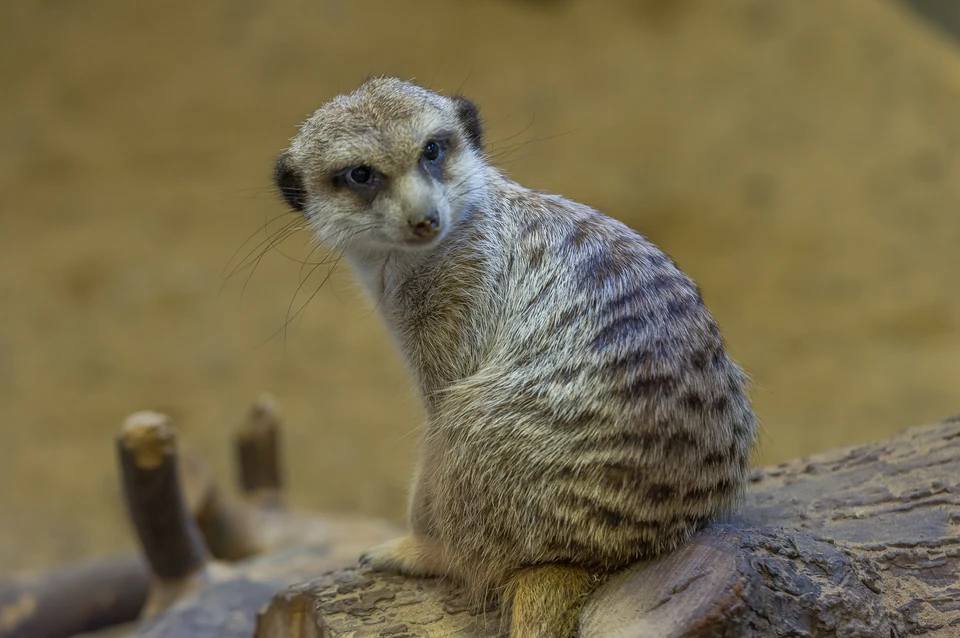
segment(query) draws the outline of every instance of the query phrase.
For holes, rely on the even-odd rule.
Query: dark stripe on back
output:
[[[682,297],[669,301],[665,307],[666,313],[671,319],[680,320],[699,317],[703,315],[704,302],[699,296],[683,295]]]
[[[527,216],[519,226],[518,239],[522,241],[528,238],[533,233],[542,227],[542,223],[540,218],[536,216],[532,217]],[[521,202],[518,202],[517,206],[521,208],[525,205]]]
[[[705,500],[714,497],[727,497],[734,491],[734,484],[728,479],[721,479],[712,486],[705,488],[695,488],[687,490],[684,494],[684,498],[690,500]]]
[[[649,375],[637,375],[629,380],[622,386],[613,390],[611,394],[615,397],[621,398],[633,403],[653,397],[673,395],[678,385],[678,381],[672,375],[664,374],[651,374]]]
[[[584,310],[580,305],[567,307],[557,318],[555,322],[551,325],[554,332],[563,330],[573,324],[576,319],[584,314]]]
[[[670,433],[666,437],[666,441],[665,445],[667,450],[676,453],[682,453],[688,451],[692,448],[699,447],[700,443],[698,439],[693,433],[683,430]]]
[[[660,251],[652,251],[646,255],[645,259],[646,265],[652,268],[661,269],[670,266],[676,267],[675,263],[664,253]]]
[[[649,487],[646,492],[646,497],[652,504],[661,504],[666,502],[674,497],[675,491],[672,486],[660,483],[662,484],[655,484]]]
[[[618,318],[605,326],[594,338],[591,342],[591,346],[596,350],[601,351],[630,344],[634,339],[648,324],[648,318],[630,315]]]
[[[614,449],[627,451],[632,450],[644,455],[655,449],[663,440],[663,436],[651,431],[619,431],[592,437],[588,440],[579,442],[574,446],[574,451],[581,453],[603,451]]]
[[[714,451],[707,454],[703,457],[701,461],[705,466],[712,467],[720,465],[727,461],[735,459],[735,450],[731,449],[728,454],[718,451]]]
[[[577,268],[579,282],[585,286],[593,284],[603,287],[618,279],[625,271],[622,259],[617,255],[607,250],[602,250],[595,253],[578,263]]]
[[[564,385],[568,384],[572,381],[579,377],[583,370],[583,365],[573,364],[556,370],[547,377],[547,382],[558,383]]]
[[[576,221],[564,239],[564,246],[571,251],[579,251],[587,242],[591,234],[589,226],[584,220]]]
[[[665,274],[661,273],[648,280],[638,280],[635,287],[622,293],[612,300],[605,303],[601,310],[601,315],[619,312],[626,309],[632,309],[638,306],[649,305],[644,303],[661,297],[661,293],[668,289],[677,291],[681,288],[677,284],[684,282],[681,278],[673,274]]]
[[[725,352],[721,344],[714,353],[711,362],[713,368],[718,370],[723,368],[727,366],[728,360]]]
[[[612,527],[626,526],[632,529],[655,533],[662,528],[661,521],[633,518],[630,513],[616,510],[609,506],[588,498],[574,494],[567,493],[562,495],[562,503],[576,512],[575,519],[567,519],[579,524],[582,520],[577,514],[585,515],[588,520]]]
[[[653,362],[654,356],[649,350],[643,349],[625,352],[619,352],[613,357],[604,361],[602,367],[605,372],[610,373],[624,373],[632,371],[636,368],[649,366]]]
[[[546,248],[541,244],[530,249],[527,254],[528,267],[533,270],[538,270],[542,263]]]

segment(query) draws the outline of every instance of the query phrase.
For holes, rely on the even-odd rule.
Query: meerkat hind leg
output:
[[[364,552],[360,559],[361,564],[370,567],[376,571],[391,571],[414,577],[425,577],[445,575],[447,571],[439,548],[434,542],[412,535],[408,535],[373,547]]]
[[[576,636],[579,616],[587,597],[598,584],[597,580],[584,569],[565,565],[548,564],[526,568],[513,575],[507,584],[505,592],[505,602],[510,608],[510,638],[572,638]]]

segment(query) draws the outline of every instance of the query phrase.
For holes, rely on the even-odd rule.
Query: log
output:
[[[636,565],[613,577],[590,598],[581,617],[582,638],[700,636],[847,636],[889,638],[911,635],[960,636],[960,417],[869,444],[837,450],[755,471],[739,514],[709,527],[676,552]],[[350,568],[281,591],[259,615],[256,638],[298,636],[458,636],[475,638],[497,636],[500,621],[494,609],[469,610],[453,584],[432,579],[414,579]]]
[[[909,635],[960,636],[960,417],[931,426],[915,428],[884,441],[833,451],[755,471],[740,511],[728,520],[712,525],[679,550],[616,574],[590,598],[581,617],[581,637],[652,636],[809,636],[900,637]],[[268,508],[254,510],[265,544],[279,549],[232,564],[230,570],[204,561],[200,577],[167,596],[161,612],[143,619],[133,636],[167,637],[380,636],[497,636],[502,623],[495,608],[469,609],[454,582],[410,578],[349,567],[363,549],[400,533],[394,526],[360,516],[319,516]],[[0,591],[0,636],[66,636],[58,621],[87,618],[98,603],[125,615],[144,593],[136,561],[129,561],[110,579],[99,566],[78,579],[67,570],[37,578],[29,590],[22,580]],[[155,448],[171,454],[171,440],[160,435],[161,447],[134,445],[144,455],[138,465],[153,468],[158,456],[144,452]],[[91,582],[114,583],[97,596]],[[163,421],[150,425],[164,431]]]
[[[841,449],[755,471],[739,514],[711,526],[679,550],[616,574],[589,599],[581,618],[580,636],[811,636],[900,637],[909,635],[960,636],[960,417],[871,444]],[[238,638],[284,636],[498,636],[501,625],[496,608],[469,609],[454,582],[408,578],[350,567],[362,550],[400,532],[388,524],[358,516],[317,516],[269,508],[258,511],[257,525],[269,545],[283,548],[218,569],[205,562],[205,578],[191,580],[192,587],[178,591],[175,604],[141,622],[132,635],[154,638],[180,636]],[[71,595],[39,597],[45,613],[36,613],[28,596],[0,597],[0,629],[8,622],[6,636],[68,635],[9,624],[11,620],[49,623],[86,607],[83,600],[94,600],[85,587],[69,586],[63,575],[45,580]]]
[[[119,557],[88,561],[49,571],[0,580],[0,638],[65,638],[76,634],[130,621],[136,618],[144,604],[148,595],[149,572],[146,563],[140,557]]]

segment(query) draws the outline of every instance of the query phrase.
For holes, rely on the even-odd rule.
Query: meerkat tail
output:
[[[576,636],[579,615],[588,596],[599,584],[599,579],[583,568],[556,564],[528,567],[513,575],[507,583],[504,598],[510,614],[509,638],[572,638]]]

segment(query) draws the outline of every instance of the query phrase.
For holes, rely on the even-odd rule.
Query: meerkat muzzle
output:
[[[424,239],[430,238],[438,234],[440,227],[440,222],[439,217],[436,211],[432,211],[425,216],[412,218],[407,221],[413,233],[417,238]]]

